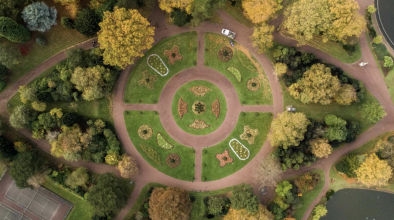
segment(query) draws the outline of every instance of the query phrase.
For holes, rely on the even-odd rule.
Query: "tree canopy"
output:
[[[282,24],[283,29],[302,44],[316,37],[322,37],[323,43],[329,40],[338,41],[345,44],[354,44],[356,39],[360,36],[366,25],[364,18],[358,12],[359,7],[357,2],[353,0],[298,0],[291,4],[284,12],[285,18]]]
[[[158,188],[154,188],[149,199],[149,207],[148,211],[149,213],[149,217],[153,220],[159,220],[163,219],[172,220],[185,220],[190,218],[189,216],[192,208],[192,204],[188,192],[182,189],[178,188],[169,187],[165,188],[161,187],[156,187]]]
[[[271,129],[270,140],[272,145],[276,147],[278,146],[282,146],[286,149],[290,146],[298,146],[300,142],[304,139],[304,135],[310,122],[304,114],[300,112],[294,113],[288,112],[284,112],[279,114],[276,118],[274,118],[271,124]]]
[[[276,12],[282,9],[282,0],[243,0],[242,5],[243,11],[246,17],[253,23],[258,24],[266,22],[275,15]]]
[[[53,7],[49,7],[43,2],[35,2],[33,3],[28,5],[23,9],[22,13],[22,17],[23,19],[26,23],[29,30],[33,31],[37,31],[44,32],[49,30],[52,26],[56,24],[57,10]]]
[[[387,161],[379,159],[377,155],[375,154],[370,154],[361,164],[360,166],[355,172],[357,176],[358,181],[367,186],[367,187],[378,186],[382,186],[387,185],[393,174],[392,169],[389,165]]]
[[[236,209],[230,208],[228,212],[224,217],[223,220],[270,220],[274,219],[274,217],[270,211],[264,206],[260,204],[258,207],[258,211],[254,213],[251,213],[249,212],[245,209]]]
[[[254,30],[252,35],[253,45],[259,49],[257,50],[261,53],[273,47],[273,36],[272,34],[274,30],[274,26],[266,24],[267,23],[262,23],[252,29]]]
[[[30,40],[30,34],[29,30],[24,27],[24,26],[19,24],[11,18],[5,17],[0,17],[0,37],[3,37],[12,42],[18,43],[25,42],[29,40]],[[7,63],[1,62],[5,65]]]
[[[142,16],[138,11],[133,9],[127,10],[124,8],[115,8],[113,12],[106,11],[104,14],[103,20],[99,25],[101,29],[98,34],[98,41],[100,45],[100,48],[104,50],[103,55],[104,63],[122,68],[134,63],[135,58],[144,56],[143,51],[151,48],[154,41],[154,27],[151,26],[147,19]]]
[[[325,105],[330,104],[333,100],[337,93],[341,87],[341,83],[337,77],[332,75],[330,68],[322,64],[314,64],[304,73],[302,78],[295,83],[294,83],[289,87],[289,91],[290,95],[299,100],[303,103],[307,104],[312,103],[317,103]]]
[[[22,152],[18,154],[17,155],[13,161],[10,168],[10,173],[15,182],[18,187],[27,187],[28,185],[27,180],[34,175],[35,175],[43,171],[45,163],[44,162],[41,155],[36,151],[25,151],[27,152]]]
[[[194,1],[195,0],[181,0],[183,1],[177,0],[159,0],[159,6],[161,10],[168,12],[166,13],[171,13],[175,7],[176,8],[186,11],[189,14],[191,14],[192,8]]]
[[[318,158],[327,158],[332,152],[332,148],[327,139],[323,139],[319,138],[320,139],[314,139],[309,142],[312,150],[312,153]]]

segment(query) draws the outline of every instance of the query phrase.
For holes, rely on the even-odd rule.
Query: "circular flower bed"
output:
[[[252,78],[248,80],[247,85],[248,90],[253,91],[257,91],[260,87],[260,83],[259,79],[255,77],[256,78]]]
[[[233,54],[233,50],[229,47],[225,46],[221,48],[218,52],[218,56],[221,61],[226,62],[232,59]]]
[[[200,101],[195,101],[197,102],[194,102],[192,106],[192,110],[194,114],[199,115],[205,112],[206,108],[205,110],[206,106],[205,103],[204,103]]]
[[[171,168],[174,168],[180,165],[181,160],[179,155],[174,153],[175,154],[169,154],[166,159],[166,161],[167,165]]]
[[[138,132],[139,137],[145,140],[146,140],[152,137],[153,133],[153,132],[152,128],[147,125],[144,124],[139,127]]]

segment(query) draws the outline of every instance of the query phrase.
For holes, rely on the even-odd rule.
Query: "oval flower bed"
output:
[[[248,148],[243,145],[240,141],[234,138],[229,141],[229,145],[232,150],[235,154],[240,160],[245,160],[249,158],[250,154],[250,152]]]
[[[166,76],[169,72],[169,70],[168,68],[160,57],[160,56],[156,54],[152,54],[148,56],[147,61],[147,65],[153,70],[157,73],[162,76]]]

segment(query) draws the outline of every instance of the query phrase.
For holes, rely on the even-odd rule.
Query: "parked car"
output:
[[[221,31],[222,34],[232,39],[234,39],[236,35],[236,33],[228,29],[223,28]]]

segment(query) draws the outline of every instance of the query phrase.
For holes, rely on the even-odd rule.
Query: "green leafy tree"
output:
[[[45,169],[45,163],[42,156],[36,151],[25,151],[27,152],[22,152],[17,155],[11,164],[10,169],[10,173],[15,182],[18,187],[27,187],[28,185],[27,180],[31,177],[41,172]]]
[[[352,85],[348,84],[343,84],[338,91],[334,98],[335,102],[336,102],[341,105],[349,105],[357,101],[357,93],[355,89]]]
[[[392,68],[394,66],[394,62],[391,56],[384,56],[384,61],[383,66],[387,68]]]
[[[300,112],[294,113],[288,112],[284,112],[279,114],[276,118],[274,118],[271,124],[271,129],[270,140],[272,145],[276,147],[281,146],[286,149],[290,146],[298,146],[300,142],[304,139],[304,135],[310,122],[304,114]]]
[[[337,77],[332,75],[330,68],[322,64],[314,64],[304,73],[302,78],[293,84],[289,88],[289,92],[292,97],[299,100],[303,103],[307,104],[312,103],[318,103],[324,105],[330,104],[333,100],[337,94],[341,87],[341,83]]]
[[[207,210],[208,214],[216,216],[222,215],[226,213],[227,213],[228,210],[230,205],[230,201],[226,197],[222,196],[211,196],[206,199]]]
[[[338,163],[336,165],[336,169],[341,172],[346,174],[347,176],[352,178],[356,177],[356,172],[355,172],[359,167],[361,163],[357,155],[355,154],[350,154],[348,155]]]
[[[282,198],[284,198],[289,194],[291,193],[291,189],[293,188],[292,184],[288,181],[283,181],[281,182],[276,186],[275,191],[277,195],[278,196]]]
[[[186,13],[187,12],[180,9],[176,8],[171,12],[170,16],[172,20],[172,21],[175,25],[180,26],[180,27],[185,25],[185,24],[189,23],[192,18],[192,16]]]
[[[270,25],[269,25],[266,23],[262,23],[254,27],[252,36],[253,44],[256,48],[257,47],[259,52],[262,53],[273,47],[273,36],[272,34],[274,30],[274,26]]]
[[[115,8],[113,12],[104,12],[103,20],[99,25],[101,29],[98,34],[98,41],[100,45],[100,48],[104,50],[103,55],[104,63],[122,68],[134,63],[134,59],[144,55],[143,51],[149,49],[152,47],[154,40],[154,27],[151,26],[147,19],[142,16],[137,10],[127,10],[123,8]]]
[[[86,195],[87,201],[91,204],[95,211],[96,215],[103,217],[111,218],[114,214],[118,212],[126,203],[129,196],[131,192],[131,188],[128,180],[118,178],[111,174],[107,173],[98,176],[96,181],[94,185],[90,188]]]
[[[0,63],[10,69],[14,67],[18,64],[19,64],[22,58],[22,57],[19,51],[15,46],[11,45],[1,45],[0,43]]]
[[[29,30],[34,31],[46,32],[47,31],[54,25],[56,24],[57,10],[53,7],[49,7],[43,2],[35,2],[33,3],[28,5],[23,9],[22,14],[22,18],[26,23]]]
[[[93,10],[88,8],[87,8],[80,10],[77,14],[74,24],[75,29],[81,33],[87,36],[93,36],[100,30],[99,23],[101,20],[100,16]]]
[[[383,41],[383,36],[381,35],[377,35],[379,36],[374,37],[372,41],[373,44],[381,44]]]
[[[249,212],[252,213],[256,213],[258,210],[258,204],[259,206],[258,198],[253,193],[251,189],[249,188],[244,187],[241,189],[234,190],[231,197],[230,198],[231,204],[231,208],[236,209],[245,209]]]
[[[379,187],[387,185],[393,174],[392,169],[387,162],[387,161],[379,159],[376,154],[370,154],[361,164],[360,166],[355,172],[357,176],[358,181],[367,186],[368,187],[377,186]]]
[[[0,2],[0,16],[9,17],[13,19],[17,19],[20,12],[27,1],[28,0],[3,0],[1,1]]]
[[[74,72],[72,73],[70,81],[74,84],[76,89],[82,92],[82,97],[84,100],[91,101],[97,99],[103,98],[104,96],[109,95],[112,89],[115,79],[114,75],[112,74],[110,70],[102,66],[95,66],[93,67],[83,68],[79,67],[75,68]]]
[[[0,160],[6,160],[11,159],[11,160],[16,156],[18,152],[15,149],[13,143],[0,134]]]
[[[360,110],[362,118],[367,121],[371,123],[375,123],[382,119],[385,115],[386,117],[386,113],[385,111],[378,101],[374,100],[370,100],[365,103],[361,105]]]
[[[0,37],[3,37],[12,42],[18,43],[25,42],[29,40],[30,40],[30,33],[28,29],[27,29],[23,26],[18,24],[17,22],[10,18],[6,17],[0,17]],[[1,63],[5,64],[4,62]]]
[[[325,130],[324,136],[330,141],[342,141],[346,140],[347,134],[347,126],[346,128],[347,122],[343,119],[332,114],[329,114],[324,117],[324,121],[327,126]]]
[[[65,184],[69,186],[73,189],[77,189],[75,188],[80,187],[86,188],[89,180],[89,176],[88,171],[87,169],[83,167],[80,167],[76,169],[68,175],[65,181]]]
[[[318,220],[322,217],[326,215],[328,211],[327,210],[326,206],[324,204],[320,204],[316,206],[313,210],[312,220]]]
[[[182,189],[169,187],[165,188],[159,187],[155,187],[152,192],[149,199],[149,209],[148,207],[149,217],[153,220],[159,220],[163,219],[172,220],[185,220],[190,218],[190,214],[192,206],[188,192]]]
[[[31,124],[35,117],[35,113],[24,105],[20,105],[16,107],[15,108],[12,112],[9,119],[11,126],[15,128],[26,128],[30,127]]]

